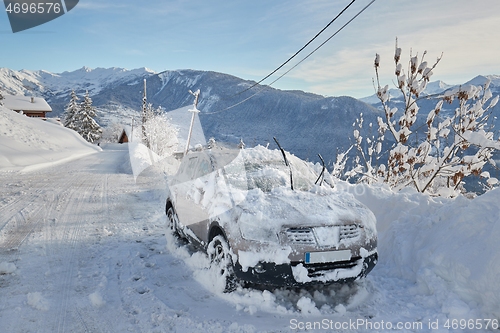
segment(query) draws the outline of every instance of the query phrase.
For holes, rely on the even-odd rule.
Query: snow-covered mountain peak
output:
[[[489,75],[485,76],[481,75],[479,75],[474,78],[466,83],[467,84],[469,85],[482,86],[489,80],[491,81],[490,85],[500,87],[500,75]]]
[[[99,80],[100,81],[113,81],[120,80],[125,78],[141,76],[148,76],[156,73],[155,72],[145,67],[131,70],[126,69],[117,67],[105,68],[98,67],[93,69],[85,66],[72,72],[66,71],[60,74],[60,76],[70,79],[76,78],[80,78],[89,81]]]
[[[424,90],[424,94],[429,95],[439,94],[449,89],[460,86],[460,85],[450,85],[440,80],[437,81],[429,82]],[[462,85],[467,85],[484,86],[484,85],[488,79],[491,80],[490,87],[500,87],[500,75],[487,75],[485,76],[479,75]],[[380,102],[376,94],[359,99],[368,104],[376,104]],[[391,98],[396,99],[402,97],[401,92],[397,89],[390,89],[389,91]]]
[[[0,88],[8,94],[17,95],[25,95],[29,94],[40,95],[63,95],[68,94],[71,90],[80,91],[84,91],[88,90],[91,95],[97,94],[104,88],[112,85],[147,77],[157,73],[145,67],[131,70],[116,67],[108,68],[92,68],[84,66],[79,69],[72,71],[66,71],[62,73],[54,73],[44,70],[37,70],[35,71],[22,69],[18,71],[5,68],[0,68]]]
[[[432,82],[431,82],[427,84],[426,88],[424,91],[425,93],[430,95],[440,93],[452,87],[452,85],[449,85],[444,82],[440,80]]]

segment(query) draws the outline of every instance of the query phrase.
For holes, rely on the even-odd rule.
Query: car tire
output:
[[[178,230],[179,222],[178,217],[173,207],[171,205],[167,210],[166,214],[167,216],[167,222],[168,226],[172,232],[176,237],[180,237],[180,234]]]
[[[228,293],[233,291],[237,289],[236,277],[234,273],[234,269],[232,257],[230,250],[229,245],[226,239],[221,235],[216,235],[209,243],[207,249],[207,253],[209,257],[210,261],[210,268],[214,270],[217,275],[217,279],[220,279],[224,285],[223,292]]]

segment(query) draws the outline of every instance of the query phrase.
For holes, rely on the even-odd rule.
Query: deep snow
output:
[[[166,183],[162,168],[148,168],[135,179],[126,145],[106,145],[103,151],[82,149],[87,145],[75,141],[62,148],[54,143],[64,129],[56,126],[44,127],[38,119],[23,119],[16,119],[0,132],[0,147],[29,144],[47,154],[44,159],[34,158],[32,149],[15,157],[24,164],[3,164],[0,176],[0,332],[299,332],[320,330],[356,332],[390,331],[389,325],[403,324],[402,332],[468,332],[483,331],[486,324],[491,328],[497,327],[500,316],[500,285],[497,281],[500,270],[500,188],[472,200],[461,197],[454,199],[431,198],[407,189],[396,194],[383,186],[351,185],[338,181],[337,190],[350,192],[373,211],[377,218],[380,261],[365,281],[353,284],[318,288],[264,290],[241,288],[230,294],[216,293],[206,257],[184,244],[180,244],[165,229],[164,203]],[[50,156],[50,164],[73,156],[75,149],[93,153],[72,161],[20,173],[19,168],[25,170],[29,163],[37,165]],[[43,136],[30,134],[26,126],[43,127],[49,131]],[[1,149],[1,161],[13,161],[12,150]],[[6,122],[5,114],[0,114],[0,121]]]
[[[27,117],[0,106],[0,170],[21,170],[28,171],[37,168],[67,161],[100,151],[99,147],[88,143],[80,136],[75,132],[53,123]]]

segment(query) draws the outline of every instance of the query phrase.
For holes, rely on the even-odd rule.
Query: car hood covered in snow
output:
[[[310,227],[349,224],[357,224],[369,232],[370,239],[376,236],[376,221],[372,212],[347,193],[323,188],[316,186],[310,191],[293,191],[287,188],[278,188],[268,193],[257,190],[248,191],[246,199],[237,206],[241,211],[240,219],[251,222],[256,228],[272,230],[277,233],[284,227]]]

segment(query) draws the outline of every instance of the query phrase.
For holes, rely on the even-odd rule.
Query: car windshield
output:
[[[248,190],[259,189],[265,192],[269,192],[274,189],[280,187],[291,187],[290,180],[290,169],[285,164],[283,159],[267,158],[250,158],[253,156],[245,156],[243,163],[234,163],[225,167],[227,180],[232,185],[243,190]],[[293,158],[292,162],[292,168],[294,189],[306,191],[311,189],[314,183],[315,174],[306,166],[304,162],[297,158]]]

